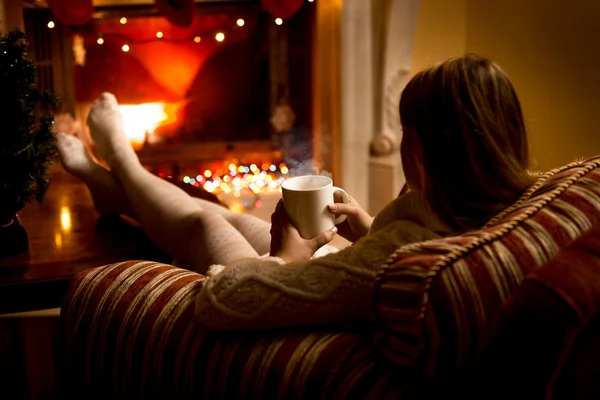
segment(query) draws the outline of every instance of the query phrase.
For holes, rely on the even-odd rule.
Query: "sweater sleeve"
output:
[[[350,321],[369,317],[373,285],[376,273],[395,250],[404,244],[431,239],[438,236],[432,231],[409,221],[395,221],[377,232],[361,239],[353,245],[338,252],[304,262],[282,264],[280,260],[269,257],[239,260],[235,265],[224,268],[219,272],[219,268],[213,269],[214,275],[209,274],[196,301],[196,315],[205,326],[214,329],[260,329],[299,325],[311,325]]]

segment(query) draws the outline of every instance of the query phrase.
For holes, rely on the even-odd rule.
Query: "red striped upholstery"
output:
[[[199,398],[218,399],[259,398],[385,398],[412,397],[415,383],[423,379],[446,385],[463,371],[476,364],[487,342],[488,332],[503,305],[528,274],[551,259],[585,232],[600,224],[600,157],[552,171],[545,176],[515,204],[481,230],[458,236],[404,246],[392,255],[378,276],[373,307],[375,322],[361,333],[337,327],[247,333],[209,332],[193,321],[193,299],[200,289],[203,277],[191,272],[162,264],[134,261],[86,271],[74,277],[62,311],[66,333],[68,369],[72,388],[78,398]]]
[[[600,229],[596,228],[579,238],[568,248],[562,251],[553,260],[527,276],[505,305],[496,324],[491,330],[490,342],[477,371],[480,390],[475,389],[474,393],[486,394],[486,400],[502,400],[512,398],[517,391],[522,399],[600,399],[600,364],[598,360],[600,352]],[[493,394],[484,388],[494,387]],[[495,382],[504,382],[497,386]]]
[[[379,273],[374,302],[374,313],[384,327],[379,342],[381,352],[396,363],[410,367],[418,365],[423,376],[452,378],[477,362],[487,342],[488,332],[503,305],[528,274],[554,257],[557,253],[593,227],[600,226],[600,157],[575,163],[547,174],[513,206],[492,220],[484,229],[459,236],[403,246]]]
[[[368,337],[339,328],[245,333],[209,332],[193,320],[194,297],[200,288],[203,276],[171,266],[151,262],[131,261],[86,271],[74,277],[62,311],[66,329],[68,373],[74,398],[166,398],[170,399],[201,398],[211,399],[266,398],[367,398],[398,397],[403,392],[407,374],[404,369],[388,367],[387,362],[378,362],[370,349]]]

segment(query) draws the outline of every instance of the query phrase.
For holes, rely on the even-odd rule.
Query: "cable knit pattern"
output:
[[[203,324],[214,329],[257,329],[296,325],[322,324],[367,317],[373,284],[376,273],[395,249],[405,244],[439,237],[433,231],[409,221],[394,221],[343,250],[305,262],[282,265],[282,260],[272,258],[244,259],[205,280],[204,286],[196,301],[196,314]],[[223,267],[212,266],[211,271]]]

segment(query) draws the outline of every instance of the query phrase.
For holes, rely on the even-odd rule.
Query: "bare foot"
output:
[[[88,115],[87,121],[92,139],[100,155],[110,166],[113,161],[119,162],[127,160],[132,158],[136,159],[135,153],[124,131],[124,125],[123,118],[120,112],[118,103],[114,95],[105,92],[95,101]]]
[[[83,181],[88,188],[92,197],[95,207],[99,213],[103,215],[124,214],[133,215],[132,208],[122,188],[109,171],[96,163],[85,145],[80,139],[73,135],[59,133],[57,136],[57,145],[60,159],[63,166],[66,171]]]

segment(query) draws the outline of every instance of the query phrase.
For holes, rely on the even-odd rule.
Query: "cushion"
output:
[[[377,341],[378,349],[384,356],[398,364],[408,366],[419,366],[426,377],[443,375],[449,376],[477,362],[487,341],[489,329],[503,305],[527,275],[546,263],[580,236],[600,223],[600,156],[584,161],[579,161],[546,173],[512,206],[491,220],[483,229],[456,236],[403,246],[389,258],[389,262],[379,271],[373,299],[373,317],[382,325]]]

